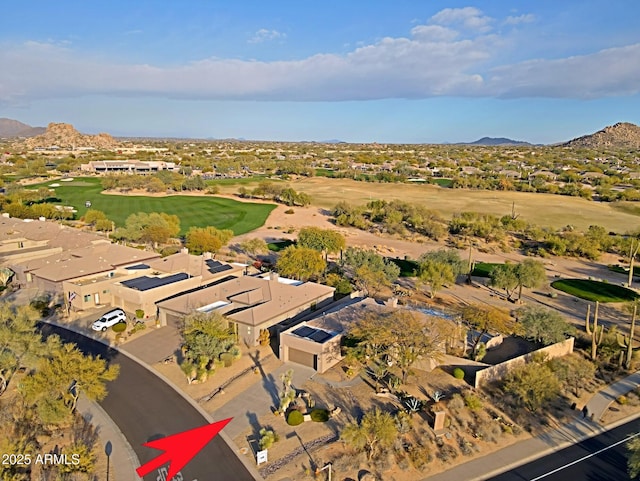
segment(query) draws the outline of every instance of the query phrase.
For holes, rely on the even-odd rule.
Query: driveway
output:
[[[216,419],[234,418],[225,428],[225,432],[233,439],[250,427],[258,430],[261,426],[257,419],[273,412],[272,408],[277,407],[279,403],[279,393],[282,389],[281,375],[292,369],[293,373],[292,385],[295,389],[300,387],[316,373],[312,368],[292,363],[286,363],[267,375],[261,371],[263,381],[255,383],[235,397],[213,413]]]

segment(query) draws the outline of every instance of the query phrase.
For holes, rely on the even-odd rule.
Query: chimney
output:
[[[188,248],[187,247],[183,247],[182,249],[181,247],[180,253],[184,254],[188,254],[189,252]]]
[[[3,213],[1,214],[3,218],[10,218],[10,214],[8,213]]]
[[[277,272],[273,271],[272,270],[269,274],[269,280],[272,281],[278,282],[279,276]]]
[[[210,252],[203,252],[203,258],[204,260],[208,260],[212,259],[212,253]]]
[[[44,222],[45,222],[46,218],[42,216],[41,215],[38,219],[39,221]]]

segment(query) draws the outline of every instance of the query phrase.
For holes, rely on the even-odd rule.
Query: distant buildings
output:
[[[122,160],[104,160],[100,161],[91,161],[86,164],[81,164],[81,171],[92,173],[111,173],[115,172],[124,173],[133,173],[137,174],[150,173],[166,170],[176,171],[176,165],[174,162],[156,161]]]

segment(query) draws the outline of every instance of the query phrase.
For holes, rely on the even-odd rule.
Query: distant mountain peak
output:
[[[34,127],[16,120],[5,118],[0,118],[0,138],[30,137],[31,137],[41,134],[46,130],[42,127]]]
[[[592,148],[604,148],[623,149],[627,148],[634,149],[640,149],[640,127],[632,123],[626,122],[618,122],[595,133],[579,137],[562,144],[562,146]]]
[[[519,141],[501,137],[497,138],[491,137],[484,137],[473,142],[467,143],[464,145],[477,145],[490,146],[511,145],[515,146],[519,145],[524,146],[533,144],[523,141]]]

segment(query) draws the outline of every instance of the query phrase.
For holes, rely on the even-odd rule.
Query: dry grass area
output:
[[[513,202],[521,219],[538,225],[559,228],[570,224],[584,231],[592,224],[600,225],[611,231],[622,231],[638,222],[638,216],[613,208],[612,204],[595,202],[575,197],[536,193],[510,192],[442,188],[434,185],[417,185],[359,182],[347,179],[332,179],[321,177],[298,179],[287,183],[296,190],[309,194],[314,205],[325,208],[332,208],[340,199],[355,204],[363,204],[372,199],[398,199],[409,202],[423,204],[449,219],[455,212],[472,211],[494,214],[500,216],[510,214]],[[228,194],[237,193],[238,186],[221,186],[221,192]]]

